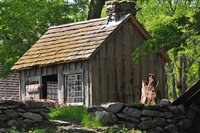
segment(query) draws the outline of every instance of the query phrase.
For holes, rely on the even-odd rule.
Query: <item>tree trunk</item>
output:
[[[184,93],[187,89],[187,82],[186,84],[187,78],[187,68],[188,70],[187,65],[187,58],[184,54],[183,56],[183,72],[182,85],[182,92]]]
[[[200,60],[198,63],[198,77],[200,81]]]
[[[153,104],[158,103],[159,99],[160,101],[161,94],[157,87],[158,87],[159,82],[157,80],[156,82],[155,75],[153,74],[149,74],[149,80],[148,82],[144,81],[142,83],[142,92],[141,99],[141,103],[146,104]]]
[[[88,19],[100,18],[101,16],[101,12],[106,0],[91,0],[89,8],[88,18],[86,19],[90,20]]]
[[[183,58],[181,55],[179,60],[180,64],[178,71],[179,75],[178,84],[177,82],[177,87],[179,90],[179,96],[183,93],[182,90],[182,78],[183,64]]]
[[[172,77],[172,95],[173,99],[176,99],[177,97],[176,90],[176,86],[175,82],[176,84],[175,80],[175,76],[173,72]]]

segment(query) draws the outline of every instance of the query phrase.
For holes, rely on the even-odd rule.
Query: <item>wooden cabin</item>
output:
[[[168,57],[164,51],[153,55],[143,56],[141,60],[138,64],[134,63],[132,55],[135,49],[141,45],[146,40],[151,37],[147,32],[135,18],[135,3],[131,2],[107,2],[108,17],[73,23],[50,27],[46,33],[18,60],[12,68],[12,70],[17,70],[20,75],[20,97],[22,100],[27,96],[32,96],[36,98],[47,98],[57,100],[61,103],[64,103],[72,105],[83,105],[88,106],[93,105],[97,105],[102,103],[115,101],[128,102],[139,99],[141,90],[141,81],[147,78],[148,73],[155,73],[160,83],[159,88],[163,98],[165,94],[165,77],[164,66],[168,58]],[[123,4],[125,4],[127,9],[122,9],[124,8]],[[118,8],[122,8],[119,11]]]

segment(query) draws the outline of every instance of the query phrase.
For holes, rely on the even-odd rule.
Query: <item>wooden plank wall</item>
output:
[[[126,22],[115,34],[110,37],[108,42],[101,46],[100,50],[94,55],[91,61],[91,67],[92,75],[91,73],[92,81],[92,103],[96,105],[107,102],[112,102],[116,101],[125,102],[132,102],[139,101],[141,93],[141,80],[147,80],[148,76],[148,73],[154,73],[158,76],[159,80],[163,80],[163,64],[161,59],[156,55],[143,55],[139,63],[134,63],[132,56],[133,51],[138,47],[144,42],[144,38],[142,36],[130,22]],[[160,83],[163,84],[163,81]]]
[[[90,104],[90,99],[89,95],[91,95],[90,85],[91,77],[89,71],[89,65],[88,61],[78,61],[80,62],[68,63],[62,64],[49,66],[41,67],[35,67],[31,69],[22,71],[20,73],[20,81],[21,95],[21,99],[24,99],[26,94],[25,85],[36,80],[40,83],[38,84],[42,84],[42,76],[57,74],[58,78],[58,101],[62,103],[63,102],[65,101],[65,83],[64,79],[65,77],[64,75],[76,73],[82,73],[83,75],[83,86],[85,99],[84,100],[84,105],[89,106]]]
[[[9,74],[6,78],[0,78],[0,100],[3,99],[19,100],[19,74],[17,73],[11,73],[13,74]],[[2,72],[2,68],[0,65],[0,73]]]

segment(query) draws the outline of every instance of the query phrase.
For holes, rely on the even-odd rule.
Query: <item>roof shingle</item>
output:
[[[16,70],[29,68],[33,66],[40,66],[52,64],[57,63],[61,63],[73,61],[78,60],[87,60],[90,56],[101,44],[116,28],[120,23],[112,24],[108,24],[107,18],[99,18],[101,19],[96,19],[87,21],[68,24],[57,26],[50,27],[48,31],[19,59],[12,68],[12,70]]]

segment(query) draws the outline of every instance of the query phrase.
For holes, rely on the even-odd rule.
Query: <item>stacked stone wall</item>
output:
[[[40,102],[34,102],[30,101],[22,102],[7,100],[1,100],[0,103],[0,128],[9,128],[15,126],[21,126],[23,127],[28,126],[32,125],[30,126],[36,125],[36,126],[40,123],[48,122],[48,116],[47,114],[49,111],[48,107],[50,106],[50,103]]]
[[[98,107],[96,106],[91,107],[88,109],[90,113],[91,116],[101,120],[102,121],[106,124],[126,125],[127,128],[131,129],[133,128],[139,130],[147,131],[147,133],[195,133],[200,132],[200,114],[199,116],[200,107],[196,105],[193,105],[187,108],[182,105],[176,106],[163,104],[146,106],[143,104],[133,104],[113,103],[109,103]]]

